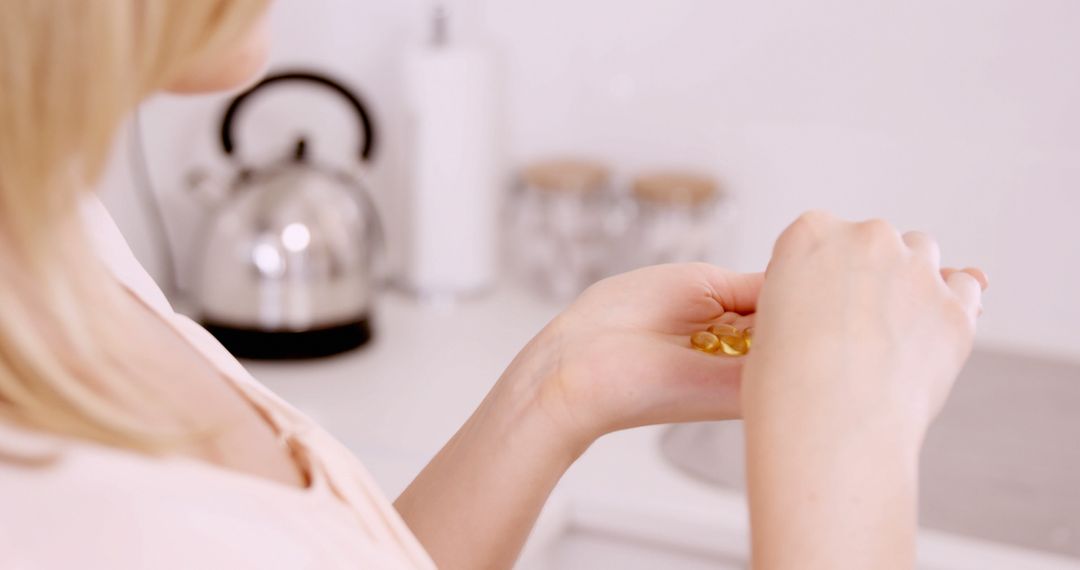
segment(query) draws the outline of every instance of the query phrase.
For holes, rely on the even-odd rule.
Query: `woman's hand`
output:
[[[689,336],[724,318],[739,327],[751,324],[753,312],[763,277],[759,275],[740,275],[703,264],[652,267],[606,280],[594,285],[532,340],[515,358],[483,403],[395,503],[399,511],[440,568],[511,568],[547,497],[566,470],[594,440],[607,432],[652,423],[731,418],[739,416],[739,378],[743,359],[702,353],[690,347]]]
[[[819,212],[800,217],[778,240],[758,304],[754,346],[745,370],[742,396],[747,442],[747,472],[752,528],[754,569],[767,570],[913,569],[917,519],[918,457],[925,431],[942,406],[972,346],[985,276],[978,270],[940,271],[938,245],[924,233],[901,234],[884,222],[848,223]]]
[[[535,342],[540,346],[535,357],[548,360],[538,391],[541,407],[566,426],[586,445],[596,438],[612,431],[649,424],[738,418],[740,414],[739,387],[743,358],[709,354],[690,348],[689,335],[721,320],[742,328],[751,326],[763,275],[734,273],[704,263],[650,267],[597,282],[546,328]]]
[[[746,392],[745,406],[766,409],[793,393],[842,417],[856,418],[869,416],[892,419],[919,437],[940,410],[960,370],[971,351],[986,278],[980,270],[941,270],[939,245],[929,236],[915,231],[902,235],[885,222],[847,223],[823,213],[809,213],[790,226],[778,240],[760,301],[752,365],[754,388]]]

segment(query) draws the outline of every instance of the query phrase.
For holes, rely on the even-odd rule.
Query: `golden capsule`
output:
[[[743,333],[743,337],[745,341],[748,352],[752,348],[753,340],[753,328],[747,328]]]
[[[739,330],[734,326],[730,324],[715,324],[709,327],[708,331],[718,337],[731,336],[739,336],[740,334]]]
[[[702,331],[693,334],[691,337],[691,344],[694,348],[703,352],[711,353],[715,353],[721,349],[721,341],[719,337],[707,331]]]
[[[745,356],[749,351],[749,344],[744,336],[740,334],[736,336],[726,336],[720,337],[720,350],[725,354],[732,356]]]

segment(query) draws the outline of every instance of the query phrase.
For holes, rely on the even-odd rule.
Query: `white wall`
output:
[[[718,244],[736,231],[736,246],[717,258],[745,270],[763,267],[775,235],[803,209],[824,208],[853,218],[886,217],[904,228],[924,229],[940,237],[946,263],[981,265],[994,281],[983,323],[982,342],[1080,358],[1080,223],[1080,58],[1080,4],[1072,0],[820,0],[816,2],[736,2],[729,0],[620,1],[616,0],[461,0],[461,37],[495,46],[501,54],[507,93],[507,148],[515,162],[571,150],[607,158],[626,173],[645,167],[680,165],[711,170],[725,180],[740,209],[739,228],[717,228]],[[421,35],[423,0],[279,0],[275,17],[275,65],[304,64],[330,70],[356,83],[373,103],[387,143],[373,175],[398,244],[404,232],[402,133],[398,65],[402,50]],[[167,98],[148,103],[145,119],[154,171],[163,191],[174,192],[192,163],[222,170],[214,136],[220,97],[185,102]],[[258,156],[283,149],[297,125],[314,124],[319,154],[344,161],[354,146],[347,123],[331,104],[305,120],[288,95],[262,105],[259,124],[245,127],[246,140]],[[118,170],[108,202],[124,210],[124,182]],[[137,237],[139,225],[130,208],[120,212],[121,224]]]

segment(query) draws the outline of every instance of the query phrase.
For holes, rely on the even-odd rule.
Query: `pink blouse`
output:
[[[151,458],[86,442],[22,430],[0,422],[0,568],[13,570],[93,568],[112,569],[432,569],[436,566],[356,458],[330,435],[257,382],[214,338],[194,322],[174,312],[160,290],[136,260],[104,206],[95,197],[84,204],[84,216],[95,247],[117,278],[199,351],[265,415],[284,438],[297,448],[313,479],[308,489],[299,489],[188,458]],[[57,457],[53,461],[34,463],[38,457]]]

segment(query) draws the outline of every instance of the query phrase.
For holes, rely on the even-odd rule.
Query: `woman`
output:
[[[133,257],[92,192],[118,127],[138,103],[155,91],[204,92],[241,87],[265,64],[265,0],[8,0],[0,10],[0,558],[1,568],[510,568],[555,482],[592,441],[609,432],[653,423],[746,418],[755,568],[906,568],[912,566],[917,460],[921,440],[970,350],[984,277],[976,270],[938,272],[938,246],[922,233],[899,234],[883,222],[849,224],[819,213],[802,216],[778,241],[768,275],[740,275],[702,264],[651,268],[598,283],[546,327],[516,358],[478,409],[392,507],[352,456],[309,420],[262,388],[197,325],[174,313]],[[723,318],[756,329],[754,355],[747,360],[718,358],[689,349],[687,335]]]

